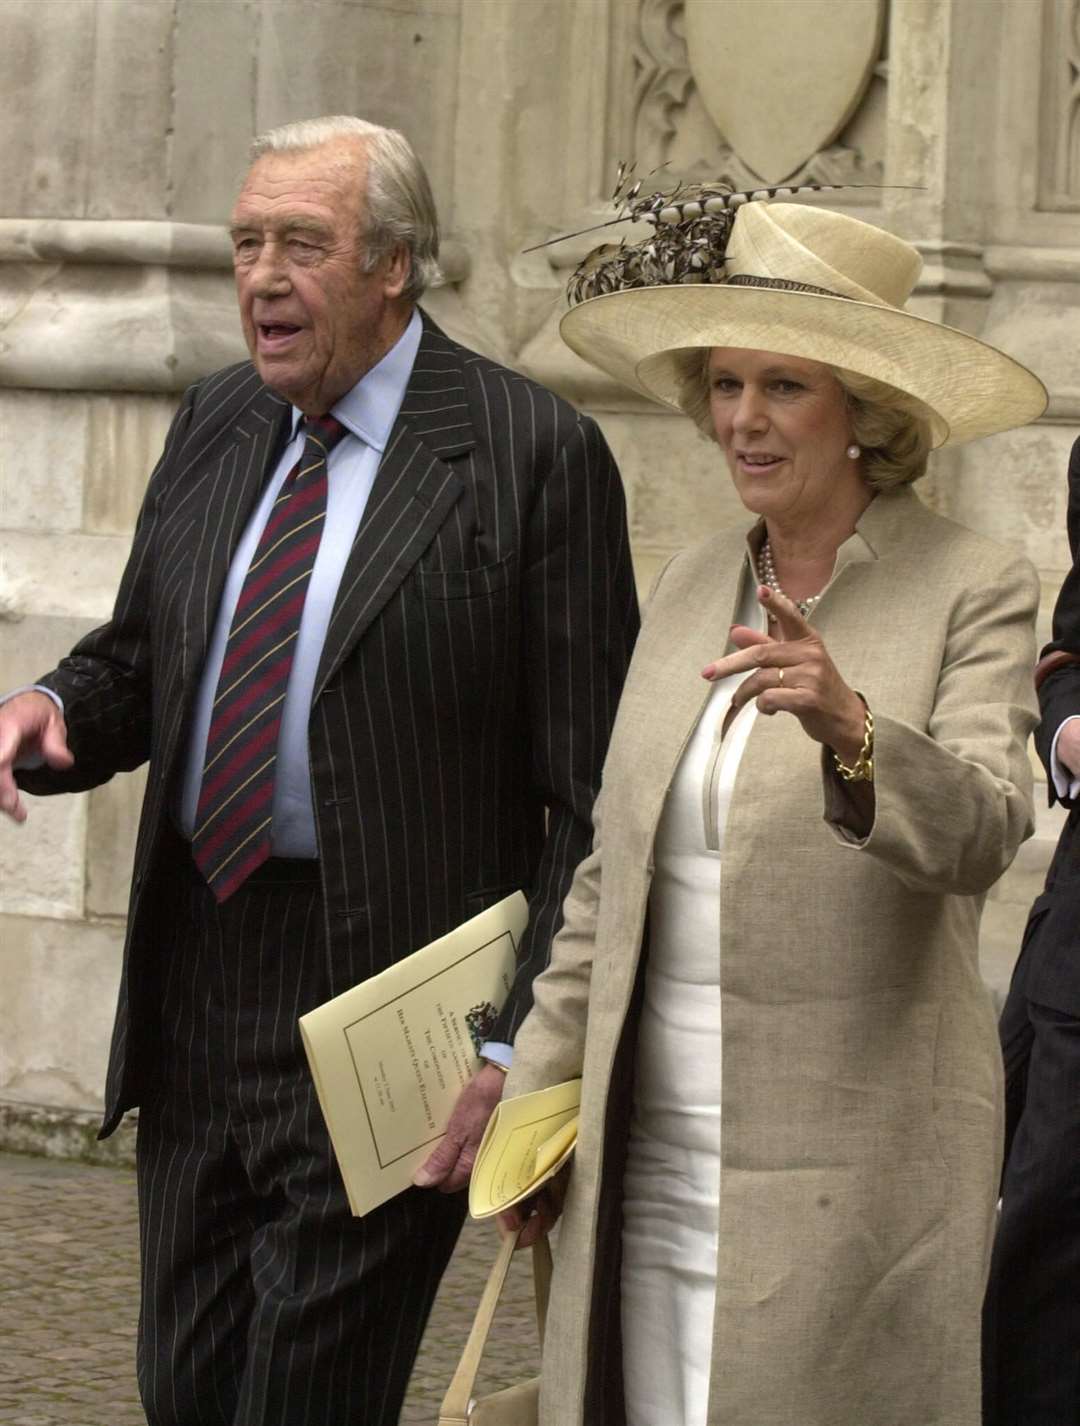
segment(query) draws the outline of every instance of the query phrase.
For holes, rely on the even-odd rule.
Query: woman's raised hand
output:
[[[757,598],[773,621],[775,636],[735,624],[730,634],[738,650],[705,666],[701,675],[711,682],[751,670],[733,694],[732,709],[736,712],[755,698],[759,712],[768,715],[784,711],[798,718],[808,736],[834,750],[846,764],[856,761],[864,736],[865,708],[860,696],[844,682],[819,635],[787,597],[761,584]]]

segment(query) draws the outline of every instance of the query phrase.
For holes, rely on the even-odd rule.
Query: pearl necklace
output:
[[[791,600],[791,601],[805,618],[821,599],[822,593],[809,596],[804,599],[797,600],[786,594],[779,583],[775,571],[770,542],[766,536],[759,553],[759,568],[762,581],[773,591]]]

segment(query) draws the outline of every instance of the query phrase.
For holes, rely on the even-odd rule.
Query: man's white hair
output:
[[[341,138],[362,140],[367,160],[365,203],[367,222],[363,268],[368,273],[399,246],[405,246],[411,269],[402,295],[415,302],[441,276],[438,264],[439,238],[437,213],[427,174],[406,137],[397,130],[386,128],[353,116],[336,115],[284,124],[256,136],[251,145],[251,162],[266,154],[308,150]]]

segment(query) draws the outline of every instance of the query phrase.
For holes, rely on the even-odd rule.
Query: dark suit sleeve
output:
[[[1039,666],[1055,665],[1062,655],[1074,657],[1053,667],[1039,683],[1041,722],[1036,735],[1037,748],[1047,770],[1050,801],[1058,800],[1050,768],[1051,748],[1055,734],[1066,718],[1080,715],[1080,661],[1080,636],[1080,439],[1073,446],[1069,467],[1069,495],[1067,525],[1073,565],[1064,582],[1055,606],[1052,631],[1053,639],[1042,652]],[[1073,799],[1062,798],[1063,805],[1072,807]]]
[[[615,712],[639,624],[623,492],[615,462],[595,422],[580,416],[545,477],[525,533],[522,595],[526,677],[524,737],[529,737],[531,773],[535,792],[548,808],[547,834],[534,886],[529,889],[530,923],[521,948],[515,984],[490,1039],[510,1042],[532,1003],[532,980],[546,965],[576,865],[589,853],[592,835],[591,815]]]
[[[56,668],[36,681],[55,692],[63,701],[69,746],[76,762],[66,773],[44,768],[20,771],[16,778],[21,787],[35,795],[82,791],[108,781],[115,773],[134,769],[149,758],[152,714],[152,662],[150,628],[155,571],[156,537],[162,491],[169,478],[171,454],[182,441],[191,419],[193,387],[172,422],[163,452],[150,480],[136,526],[132,545],[109,622],[86,634]]]

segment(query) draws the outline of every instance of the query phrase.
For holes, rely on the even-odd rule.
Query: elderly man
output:
[[[112,617],[40,681],[0,707],[0,807],[20,821],[26,814],[15,784],[37,794],[89,788],[149,759],[102,1133],[136,1104],[143,1277],[138,1374],[153,1426],[378,1426],[395,1422],[431,1301],[461,1224],[463,1185],[536,970],[544,964],[573,868],[589,846],[591,803],[637,623],[621,484],[598,428],[547,391],[451,341],[414,305],[437,268],[437,223],[427,179],[403,136],[348,117],[277,128],[259,139],[231,221],[238,300],[251,361],[210,376],[187,391],[151,479]],[[531,920],[512,994],[485,1050],[491,1061],[462,1093],[447,1136],[412,1188],[361,1220],[351,1219],[297,1037],[297,1015],[424,944],[519,886],[528,890]]]
[[[1043,890],[1032,908],[1000,1026],[1007,1081],[1006,1161],[1003,1178],[1001,1219],[994,1247],[984,1321],[984,1420],[987,1426],[1080,1426],[1080,441],[1075,442],[1069,465],[1068,532],[1073,561],[1054,610],[1053,641],[1044,651],[1036,671],[1042,718],[1036,741],[1048,774],[1049,795],[1070,810]]]

